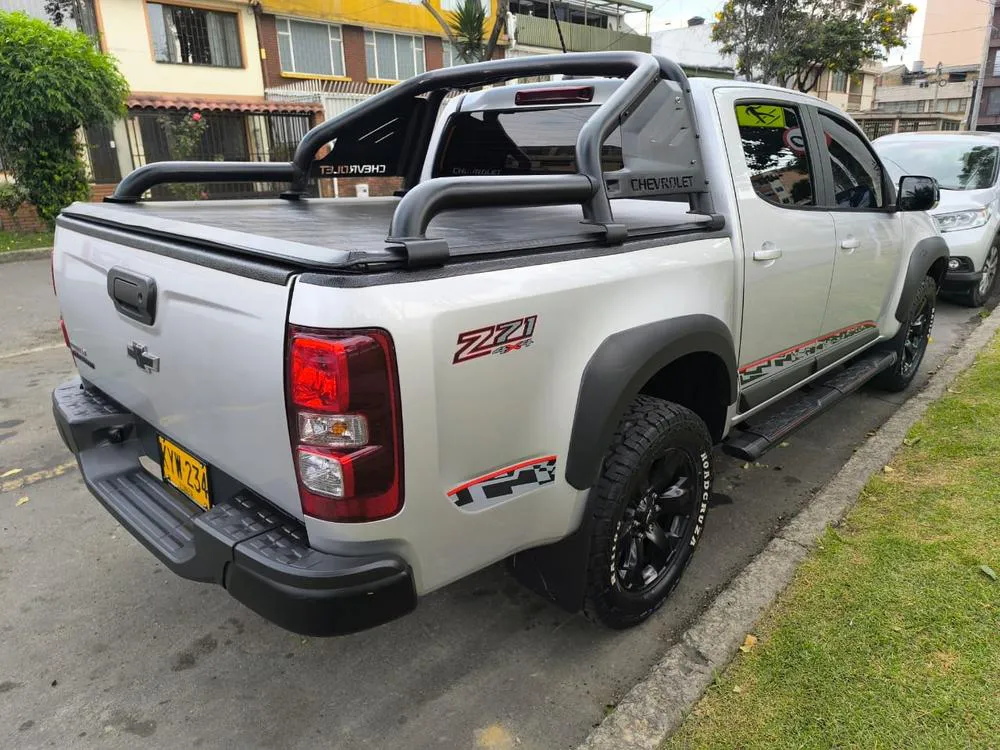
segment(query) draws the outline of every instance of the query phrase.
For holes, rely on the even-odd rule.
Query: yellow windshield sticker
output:
[[[755,127],[778,128],[784,129],[786,127],[784,109],[780,106],[756,104],[736,105],[736,112],[738,125],[744,127]]]

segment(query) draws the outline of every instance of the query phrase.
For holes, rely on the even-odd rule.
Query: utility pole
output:
[[[977,130],[981,108],[983,87],[987,72],[987,67],[989,56],[990,44],[995,28],[993,24],[996,6],[996,0],[991,0],[987,25],[978,80],[977,79],[974,99],[970,114],[970,118],[968,126],[969,130]]]
[[[938,101],[939,91],[942,84],[941,78],[943,73],[943,64],[939,61],[935,68],[934,95],[933,94],[932,112],[936,114],[938,111],[937,105]]]

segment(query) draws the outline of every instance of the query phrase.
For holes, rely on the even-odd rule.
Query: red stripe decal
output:
[[[857,330],[873,327],[877,325],[874,321],[869,320],[857,323],[822,335],[816,338],[765,357],[750,363],[739,368],[739,372],[743,372],[778,358],[792,353],[821,342],[825,340],[841,334]]]
[[[447,496],[452,496],[470,487],[493,478],[500,476],[525,467],[556,460],[556,455],[550,455],[520,462],[514,465],[502,468],[471,480],[458,486],[447,492]]]

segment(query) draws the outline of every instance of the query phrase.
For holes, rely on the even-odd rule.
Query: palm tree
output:
[[[492,59],[500,34],[506,23],[506,16],[509,5],[508,0],[497,0],[497,14],[493,22],[492,29],[487,38],[487,12],[481,0],[466,0],[454,11],[449,12],[447,20],[434,8],[428,0],[421,0],[421,4],[429,11],[442,28],[460,60],[464,63],[482,61]]]
[[[455,40],[454,44],[456,54],[463,63],[477,62],[485,59],[486,43],[486,14],[481,0],[465,0],[456,10],[449,13],[448,21]]]

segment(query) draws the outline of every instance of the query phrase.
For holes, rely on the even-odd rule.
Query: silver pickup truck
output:
[[[657,609],[675,586],[707,522],[715,447],[752,461],[802,423],[870,380],[891,391],[906,388],[922,360],[949,251],[925,211],[938,200],[933,179],[907,175],[894,186],[863,135],[844,114],[817,99],[781,89],[726,81],[688,79],[675,63],[643,54],[613,52],[512,59],[432,71],[399,84],[307,133],[290,163],[157,163],[133,171],[104,204],[74,204],[59,217],[53,263],[63,328],[80,375],[53,392],[55,420],[93,495],[147,548],[181,577],[215,583],[265,618],[300,633],[328,635],[368,628],[411,611],[421,595],[505,558],[521,581],[562,605],[617,628],[637,624]],[[280,200],[159,202],[140,199],[163,182],[243,181],[287,183]],[[395,198],[342,200],[305,198],[311,178],[344,175],[399,175],[403,187]],[[504,80],[561,75],[563,80],[506,86]]]

